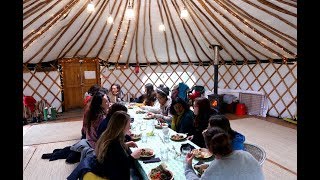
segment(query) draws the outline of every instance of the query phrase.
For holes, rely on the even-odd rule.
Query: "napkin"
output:
[[[142,161],[145,163],[149,163],[160,162],[161,161],[160,158],[150,158],[152,159],[144,160]]]

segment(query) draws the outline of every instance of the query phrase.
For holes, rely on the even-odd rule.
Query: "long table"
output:
[[[181,144],[189,143],[196,148],[200,148],[195,144],[189,140],[177,141],[173,141],[171,140],[167,143],[163,142],[162,138],[163,136],[162,130],[160,129],[153,128],[155,123],[158,122],[154,119],[147,120],[142,118],[146,116],[146,114],[137,114],[136,112],[141,109],[137,107],[132,108],[134,109],[128,109],[128,114],[135,119],[131,125],[133,133],[145,133],[153,130],[153,136],[147,136],[147,142],[143,143],[141,140],[135,141],[139,148],[150,148],[154,150],[155,156],[160,158],[160,148],[165,148],[165,147],[169,149],[168,154],[168,160],[152,163],[145,164],[140,158],[136,163],[137,167],[144,179],[149,179],[148,176],[152,169],[158,166],[162,163],[164,163],[167,165],[167,169],[173,173],[174,179],[178,180],[182,180],[186,179],[184,173],[184,165],[185,157],[180,156],[176,158],[176,151],[180,153]],[[176,132],[169,128],[170,136],[176,134]],[[193,165],[199,161],[195,159],[193,161]],[[131,148],[131,150],[135,150],[137,148]],[[143,127],[146,126],[146,128]],[[141,127],[142,124],[142,129]],[[210,162],[205,162],[208,163]]]

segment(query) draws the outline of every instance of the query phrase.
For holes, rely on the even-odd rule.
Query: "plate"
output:
[[[157,123],[159,124],[155,124],[155,128],[160,129],[162,129],[163,126],[168,126],[168,124],[166,123]]]
[[[153,117],[146,115],[148,116],[144,116],[143,119],[149,120],[150,119],[155,119]]]
[[[195,163],[194,168],[198,173],[200,177],[209,166],[209,164],[196,164]]]
[[[164,179],[173,180],[173,173],[169,170],[162,166],[166,166],[161,164],[155,168],[151,169],[150,173],[148,175],[148,179],[151,180],[161,180],[160,177],[161,176],[166,176],[166,178],[161,178]]]
[[[135,106],[139,107],[144,106],[146,106],[142,103],[136,103]]]
[[[204,148],[200,148],[198,149],[194,149],[191,151],[195,156],[195,158],[200,159],[206,159],[211,158],[213,154],[211,152],[210,153],[208,149]]]
[[[154,151],[150,148],[142,148],[141,154],[140,157],[143,158],[148,158],[154,156]]]
[[[147,112],[142,110],[138,110],[137,109],[136,114],[145,114]]]
[[[176,141],[181,141],[187,138],[187,135],[186,134],[179,133],[172,135],[170,138],[171,140]]]
[[[141,138],[142,134],[141,133],[139,134],[131,134],[130,136],[132,140],[139,140]]]

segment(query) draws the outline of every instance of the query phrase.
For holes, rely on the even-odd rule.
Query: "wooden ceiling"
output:
[[[294,61],[297,57],[297,0],[291,0],[95,0],[91,1],[95,6],[94,12],[87,12],[87,6],[90,0],[23,0],[23,63],[32,64],[52,61],[65,57],[89,57],[98,58],[107,63],[170,63],[208,62],[214,59],[213,50],[209,48],[209,44],[217,44],[223,47],[219,58],[221,62],[243,62],[280,59],[286,61],[290,59]],[[129,5],[133,6],[135,18],[131,20],[126,19],[126,11]],[[184,7],[190,15],[185,19],[180,19],[180,12]],[[106,21],[110,14],[115,21],[111,24]],[[166,31],[160,31],[158,26],[163,23]]]

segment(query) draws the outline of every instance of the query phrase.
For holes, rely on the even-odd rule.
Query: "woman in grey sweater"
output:
[[[191,153],[187,154],[186,159],[186,164],[185,175],[187,180],[193,180],[197,179],[206,180],[244,180],[264,180],[264,176],[261,167],[256,159],[249,153],[245,151],[241,150],[232,150],[231,142],[229,136],[225,131],[220,128],[216,127],[211,127],[204,133],[204,137],[206,145],[209,150],[215,157],[215,158],[210,164],[201,177],[198,177],[192,167],[192,160],[195,156]]]

